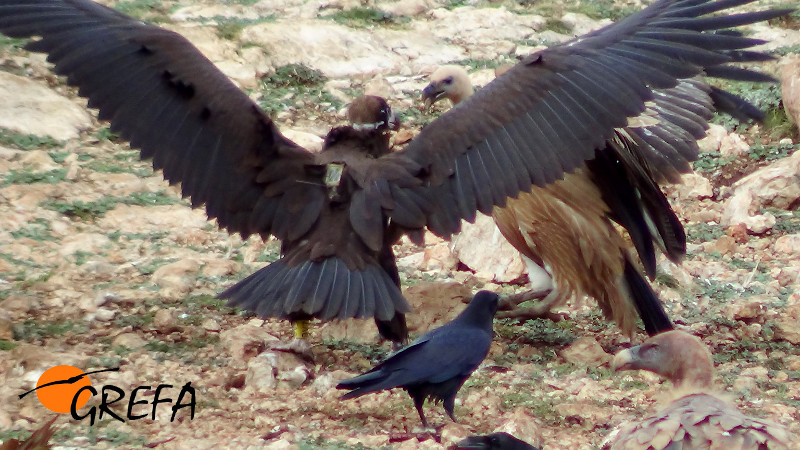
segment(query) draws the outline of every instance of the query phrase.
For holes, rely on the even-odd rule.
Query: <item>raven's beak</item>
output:
[[[470,436],[460,441],[456,444],[458,449],[489,449],[490,447],[484,436]]]

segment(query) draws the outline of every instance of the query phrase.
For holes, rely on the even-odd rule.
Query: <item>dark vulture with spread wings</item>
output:
[[[369,138],[379,129],[340,127],[329,132],[322,153],[311,153],[283,136],[271,119],[181,35],[141,21],[87,0],[4,0],[0,5],[0,32],[16,38],[35,38],[25,48],[47,53],[56,73],[64,74],[106,121],[173,183],[181,183],[182,193],[232,234],[276,236],[283,244],[283,257],[225,291],[221,296],[264,317],[323,320],[374,317],[383,335],[399,342],[407,336],[403,314],[410,310],[399,289],[391,246],[404,232],[419,237],[424,227],[445,239],[459,231],[461,220],[474,220],[477,211],[487,214],[521,192],[552,183],[590,160],[628,119],[642,114],[656,90],[674,88],[679,81],[702,74],[734,79],[753,74],[728,63],[765,59],[763,54],[742,50],[761,42],[744,37],[728,29],[786,14],[779,10],[725,14],[727,9],[753,0],[660,0],[621,21],[558,46],[531,55],[468,100],[432,122],[402,151],[394,152],[377,144],[384,140]],[[686,164],[680,154],[666,153],[660,162],[667,167]]]

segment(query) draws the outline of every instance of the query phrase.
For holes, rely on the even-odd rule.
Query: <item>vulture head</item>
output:
[[[400,124],[386,100],[381,97],[368,95],[363,95],[353,100],[347,111],[349,125],[337,127],[330,130],[325,139],[323,146],[323,152],[346,145],[353,148],[357,148],[373,157],[380,157],[390,151],[390,145],[391,131],[398,129]]]
[[[426,108],[428,108],[438,101],[445,98],[450,99],[453,105],[455,105],[469,98],[474,92],[470,78],[467,72],[462,68],[458,66],[442,66],[431,74],[430,79],[430,83],[423,89],[422,98],[425,104]]]
[[[628,370],[646,370],[660,375],[670,380],[677,387],[700,389],[710,388],[712,384],[713,370],[713,363],[709,350],[698,338],[680,330],[670,330],[651,337],[640,345],[617,353],[611,366],[617,371]]]
[[[400,123],[385,100],[381,97],[369,95],[363,95],[353,100],[347,111],[348,121],[352,124],[353,128],[360,129],[371,129],[386,132],[399,128]]]

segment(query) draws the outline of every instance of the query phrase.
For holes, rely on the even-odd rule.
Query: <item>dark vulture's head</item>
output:
[[[363,95],[353,100],[348,109],[348,120],[355,129],[362,130],[372,130],[383,131],[396,130],[400,124],[398,120],[385,100],[381,97],[369,95]]]
[[[468,73],[462,68],[458,66],[442,66],[431,74],[430,79],[430,83],[423,89],[422,98],[427,109],[439,100],[447,98],[455,105],[469,98],[474,92],[472,84]]]
[[[651,337],[640,345],[618,352],[613,361],[612,366],[616,371],[627,370],[646,370],[660,375],[672,381],[676,387],[695,388],[711,388],[713,373],[713,363],[709,350],[698,338],[680,330],[671,330]]]
[[[386,101],[382,97],[368,95],[364,95],[354,99],[348,108],[347,114],[349,125],[336,127],[330,130],[324,141],[322,151],[326,152],[335,148],[341,150],[346,148],[355,149],[359,152],[364,152],[375,157],[379,157],[389,152],[390,148],[391,131],[399,129],[399,122]]]

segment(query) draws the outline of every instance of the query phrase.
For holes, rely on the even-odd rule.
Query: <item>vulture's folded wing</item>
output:
[[[145,23],[87,0],[4,0],[0,5],[0,32],[12,37],[26,38],[39,37],[25,47],[30,50],[48,53],[57,73],[67,76],[68,83],[77,86],[81,95],[89,99],[89,106],[98,109],[100,118],[111,122],[111,129],[141,149],[142,158],[152,158],[154,167],[161,170],[171,183],[182,183],[182,195],[191,197],[193,206],[205,205],[209,218],[216,218],[221,226],[244,237],[256,233],[263,235],[271,233],[282,239],[300,237],[316,221],[325,198],[320,169],[313,165],[313,155],[285,138],[256,105],[190,43],[178,34]]]
[[[704,394],[694,394],[678,399],[663,410],[638,422],[625,424],[613,433],[604,447],[613,450],[629,450],[647,448],[659,449],[676,448],[749,449],[788,449],[792,441],[791,437],[783,426],[770,421],[746,416],[716,397]]]
[[[457,231],[461,219],[474,220],[476,210],[489,214],[495,205],[504,205],[506,198],[528,190],[532,184],[541,186],[551,183],[595,156],[596,150],[619,129],[646,110],[646,102],[655,100],[654,90],[674,89],[681,80],[705,74],[729,78],[768,79],[762,75],[743,69],[729,68],[730,62],[759,60],[761,53],[740,51],[763,42],[719,30],[760,21],[785,14],[788,9],[713,16],[709,15],[753,0],[661,0],[619,22],[574,40],[531,55],[472,96],[431,123],[405,148],[404,155],[421,165],[426,187],[391,187],[398,214],[389,214],[403,226],[418,226],[422,220],[435,233],[445,237]],[[697,125],[704,129],[708,126],[704,119]],[[406,214],[419,209],[418,216]]]

